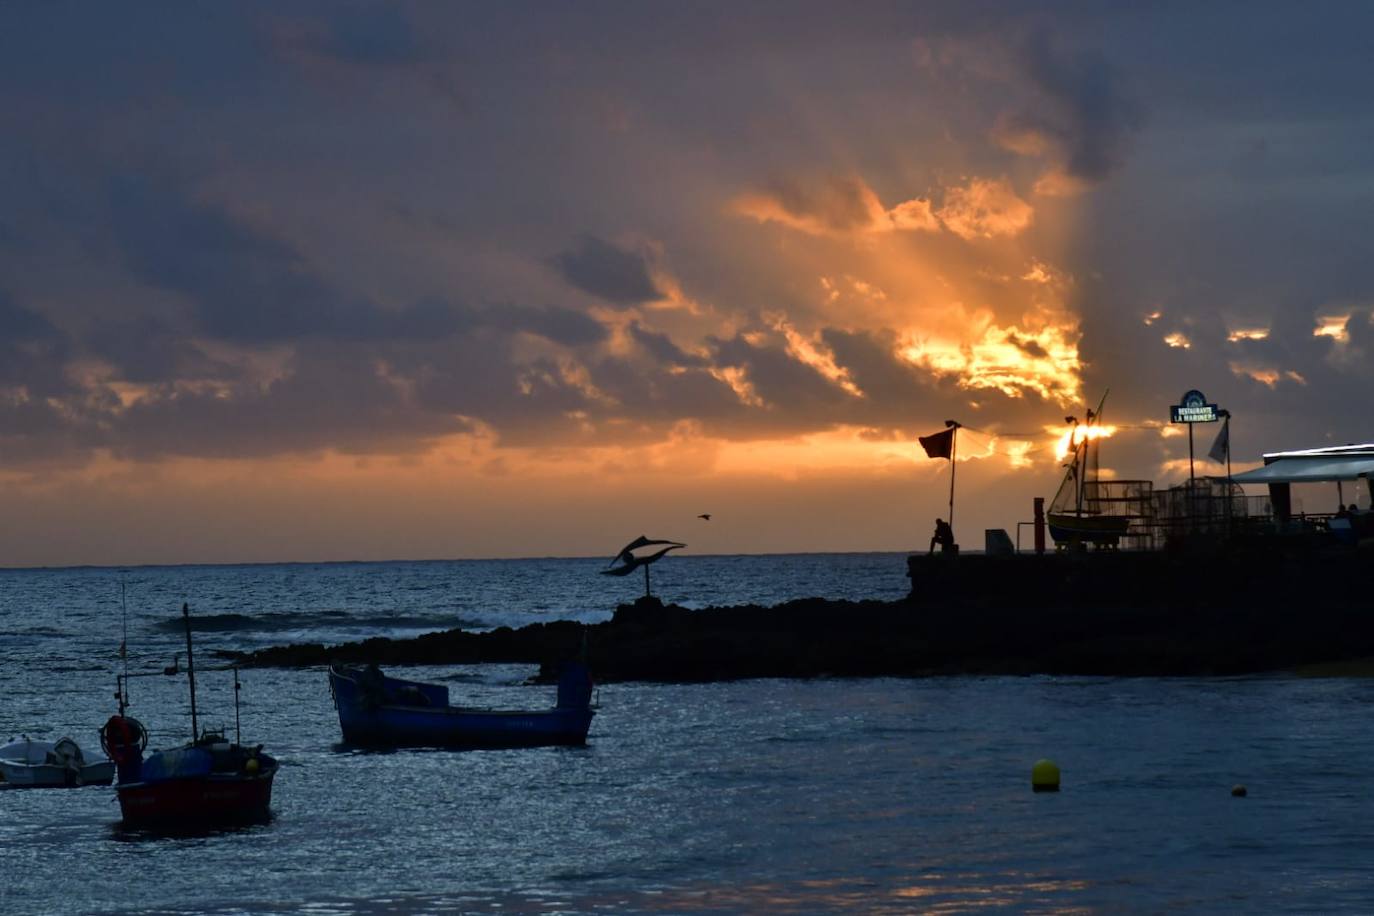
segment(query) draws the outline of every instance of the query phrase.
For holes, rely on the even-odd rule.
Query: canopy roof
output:
[[[1374,477],[1374,443],[1270,453],[1264,454],[1264,467],[1233,475],[1234,481],[1243,484],[1321,482],[1353,480],[1360,477]]]

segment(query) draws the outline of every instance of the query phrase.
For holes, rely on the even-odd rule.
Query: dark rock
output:
[[[1374,656],[1374,610],[1368,554],[1249,553],[1240,554],[1111,553],[1063,556],[910,557],[911,598],[893,602],[802,599],[772,607],[744,606],[690,610],[649,597],[617,608],[610,622],[592,625],[565,621],[478,633],[454,630],[403,640],[377,639],[329,647],[316,644],[273,648],[235,657],[241,665],[298,667],[371,660],[380,664],[471,664],[493,662],[539,664],[542,679],[552,679],[560,661],[584,652],[598,681],[706,681],[757,677],[908,676],[949,674],[1232,675]]]

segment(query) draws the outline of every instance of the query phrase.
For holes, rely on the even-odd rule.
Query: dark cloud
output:
[[[765,198],[771,200],[790,218],[801,223],[809,223],[839,234],[866,230],[872,227],[874,219],[874,209],[877,204],[874,194],[862,180],[854,176],[831,175],[815,180],[806,180],[795,177],[777,177],[765,183],[761,190]]]
[[[0,458],[7,470],[13,472],[33,467],[50,469],[82,465],[89,459],[91,451],[108,443],[108,433],[88,410],[76,413],[46,399],[27,399],[19,402],[0,396]]]
[[[644,366],[641,361],[610,357],[596,362],[591,371],[593,383],[611,398],[613,404],[600,413],[600,420],[609,422],[603,432],[609,441],[634,442],[659,440],[676,424],[683,420],[699,421],[704,428],[714,433],[746,426],[757,408],[745,405],[728,385],[702,368],[681,369],[666,365]]]
[[[927,394],[931,384],[930,376],[897,357],[895,336],[890,332],[868,332],[846,331],[828,328],[822,332],[822,339],[833,354],[837,364],[847,370],[854,383],[872,403],[902,410],[902,406],[922,399],[920,395]]]
[[[333,15],[322,21],[320,30],[309,43],[313,51],[351,63],[366,66],[390,67],[414,62],[422,56],[420,43],[410,23],[400,9],[388,4],[344,5],[336,9]]]
[[[35,398],[62,394],[71,390],[71,381],[63,374],[63,363],[71,354],[71,345],[66,335],[43,316],[14,302],[12,298],[0,290],[0,386],[7,385],[24,388]]]
[[[14,302],[10,296],[0,291],[0,461],[13,470],[35,462],[59,466],[74,460],[84,461],[92,448],[98,447],[106,438],[97,418],[100,411],[112,407],[115,399],[107,393],[78,392],[64,369],[74,350],[68,337],[43,316]]]
[[[1094,183],[1102,182],[1123,162],[1129,137],[1143,125],[1144,107],[1125,87],[1123,77],[1101,51],[1080,48],[1071,50],[1058,45],[1047,32],[1039,31],[1022,46],[1019,57],[1020,69],[1042,96],[1041,104],[1008,114],[1000,126],[1001,133],[1032,143],[1043,142],[1052,147],[1066,176]]]
[[[56,328],[43,316],[16,304],[8,295],[0,291],[0,340],[7,343],[49,341],[55,340],[60,336]]]
[[[532,333],[572,345],[597,342],[605,336],[605,328],[582,313],[559,307],[504,306],[462,307],[432,299],[386,308],[343,290],[327,280],[288,243],[242,223],[216,204],[196,202],[174,187],[139,177],[122,177],[111,182],[112,223],[126,264],[144,283],[183,294],[191,304],[195,329],[217,339],[255,344],[329,338],[342,341],[433,340],[485,326]]]
[[[628,329],[631,337],[652,357],[660,363],[669,366],[701,367],[706,365],[706,360],[702,357],[687,353],[675,344],[667,335],[647,330],[637,322],[630,322]]]
[[[567,346],[581,346],[599,343],[608,336],[605,326],[582,312],[559,306],[536,307],[516,305],[488,306],[469,313],[469,320],[473,325],[489,327],[515,332],[527,332]]]
[[[229,379],[238,375],[238,369],[210,356],[187,335],[186,329],[168,321],[151,316],[132,316],[123,320],[103,320],[96,323],[83,337],[85,352],[111,364],[121,380],[133,383],[160,383],[180,378],[207,379]]]
[[[353,346],[305,347],[295,358],[289,374],[263,388],[245,386],[225,396],[224,390],[191,390],[166,386],[119,414],[110,441],[115,452],[123,456],[143,459],[174,455],[225,458],[265,457],[287,453],[307,453],[330,449],[346,453],[405,453],[419,450],[436,437],[468,430],[467,424],[452,416],[422,409],[384,375],[380,359],[366,347]]]
[[[121,176],[110,182],[111,227],[129,270],[146,283],[186,295],[192,304],[202,330],[225,339],[261,342],[293,338],[315,333],[357,334],[359,322],[372,317],[355,300],[340,302],[340,297],[313,274],[306,263],[287,244],[243,225],[215,206],[190,200],[176,186],[144,176]]]
[[[122,106],[134,101],[161,107],[175,99],[220,104],[253,95],[259,88],[260,45],[254,33],[255,17],[238,10],[205,8],[198,10],[172,3],[117,7],[55,4],[6,6],[0,31],[0,86],[59,99],[64,104],[90,112],[105,106]]]
[[[468,416],[488,424],[504,442],[555,442],[558,436],[582,427],[568,416],[576,412],[590,416],[603,409],[586,390],[570,380],[559,363],[546,357],[519,358],[515,338],[509,333],[490,328],[482,328],[447,341],[424,344],[410,344],[395,348],[392,366],[400,376],[413,380],[415,404],[430,414]]]
[[[726,339],[713,338],[709,339],[716,365],[743,370],[751,386],[766,408],[756,410],[754,415],[762,425],[776,429],[779,422],[785,428],[794,430],[814,421],[820,429],[836,421],[852,403],[853,398],[810,366],[795,359],[784,350],[774,346],[752,344],[740,334]]]
[[[453,71],[452,53],[435,46],[432,37],[413,21],[410,11],[393,4],[368,3],[344,5],[323,10],[306,7],[274,8],[262,17],[268,43],[279,57],[303,71],[317,87],[339,99],[365,94],[382,96],[398,88],[414,98],[433,97],[450,105],[449,112],[469,113],[472,99]]]
[[[559,253],[552,262],[561,275],[574,286],[594,296],[619,305],[634,305],[662,298],[662,294],[652,278],[648,262],[641,254],[624,249],[594,236],[585,235],[576,248]]]
[[[191,344],[154,333],[141,340],[134,325],[106,335],[95,351],[115,358],[125,380],[149,383],[149,390],[128,409],[109,409],[104,419],[119,454],[140,458],[174,455],[245,457],[321,451],[404,453],[423,449],[437,437],[470,430],[464,416],[484,420],[499,432],[542,425],[551,430],[560,427],[569,412],[587,409],[587,394],[566,380],[559,364],[546,358],[520,361],[514,353],[515,335],[526,332],[564,343],[597,342],[606,332],[600,324],[568,310],[505,306],[478,310],[444,309],[459,320],[442,322],[443,336],[425,337],[418,322],[404,338],[299,340],[282,376],[264,385],[249,368],[216,360]]]
[[[1029,355],[1038,359],[1044,359],[1049,358],[1049,354],[1041,344],[1034,340],[1024,337],[1013,332],[1008,335],[1008,339],[1019,349]]]

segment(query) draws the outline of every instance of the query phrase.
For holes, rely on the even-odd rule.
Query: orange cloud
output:
[[[943,205],[937,210],[928,198],[913,198],[886,209],[874,191],[860,178],[852,176],[832,176],[813,182],[790,179],[776,179],[762,189],[735,197],[731,205],[734,212],[762,223],[771,222],[813,235],[837,237],[907,231],[937,232],[943,227],[963,238],[970,239],[1017,235],[1031,224],[1034,209],[1017,195],[1007,179],[970,178],[966,184],[945,189]]]
[[[934,212],[930,200],[917,198],[900,203],[887,212],[894,229],[934,232],[939,231],[940,223]]]
[[[1034,192],[1038,195],[1048,197],[1068,197],[1075,196],[1085,193],[1094,187],[1094,183],[1086,179],[1071,174],[1059,168],[1055,168],[1046,172],[1038,179],[1033,187]]]
[[[774,222],[812,235],[844,235],[888,230],[893,224],[876,195],[862,179],[851,176],[831,176],[812,182],[785,178],[773,180],[763,190],[738,196],[733,203],[735,212],[762,222]]]
[[[1348,324],[1352,315],[1348,313],[1335,315],[1319,316],[1317,325],[1313,331],[1313,336],[1322,337],[1328,337],[1339,343],[1346,343],[1349,339]]]
[[[796,330],[782,313],[770,313],[763,316],[785,339],[788,353],[795,359],[808,366],[853,397],[862,398],[866,395],[854,382],[848,370],[835,362],[834,356],[824,344],[803,335]]]
[[[1231,372],[1236,376],[1249,378],[1272,389],[1277,387],[1281,381],[1287,380],[1300,385],[1306,385],[1306,379],[1299,373],[1293,370],[1282,370],[1267,366],[1233,361],[1228,364]]]
[[[1034,209],[1018,196],[1007,179],[990,179],[972,178],[962,187],[956,186],[946,190],[943,205],[936,213],[947,229],[966,239],[989,239],[1001,236],[1016,236],[1032,223]]]
[[[1011,398],[1019,398],[1029,391],[1062,405],[1081,401],[1081,362],[1078,351],[1079,330],[1076,322],[1066,316],[1042,316],[1040,325],[1023,329],[1015,325],[1005,327],[988,322],[978,338],[969,343],[957,344],[939,340],[910,341],[898,351],[903,358],[940,376],[953,376],[960,387],[971,390],[994,389]]]

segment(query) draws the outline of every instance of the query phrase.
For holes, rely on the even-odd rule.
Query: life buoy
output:
[[[101,747],[108,757],[120,766],[139,758],[147,743],[148,737],[146,730],[136,719],[119,715],[113,715],[100,730]]]

